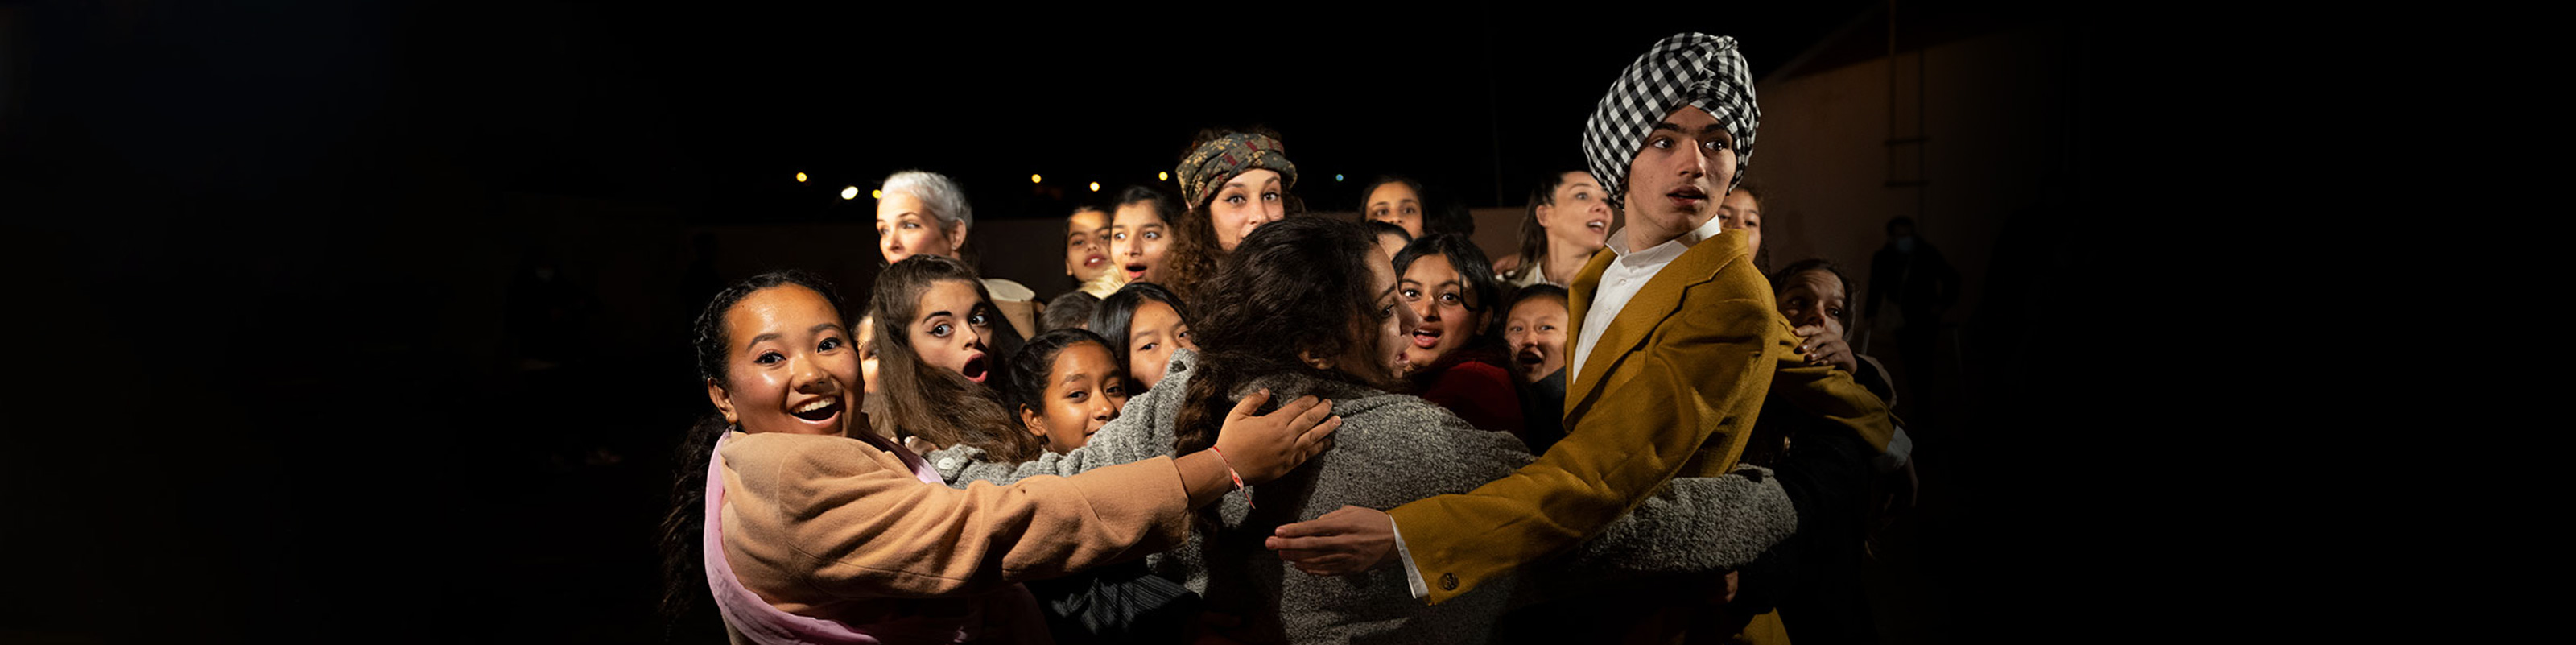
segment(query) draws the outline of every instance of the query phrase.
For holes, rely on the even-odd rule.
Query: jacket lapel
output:
[[[1577,403],[1590,398],[1604,383],[1610,369],[1635,350],[1646,337],[1679,309],[1684,292],[1690,287],[1713,279],[1721,268],[1744,253],[1742,236],[1730,232],[1699,242],[1662,269],[1619,310],[1597,314],[1615,316],[1568,388],[1565,409],[1570,417],[1579,409]],[[1594,315],[1589,306],[1614,253],[1604,248],[1578,276],[1570,293],[1578,304],[1569,303],[1570,312],[1581,312],[1572,318],[1576,332],[1569,340],[1569,347],[1580,343],[1581,315]]]

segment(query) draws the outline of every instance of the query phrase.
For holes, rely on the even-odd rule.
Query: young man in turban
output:
[[[1744,232],[1725,230],[1717,206],[1749,160],[1759,116],[1749,72],[1732,39],[1688,32],[1660,40],[1615,80],[1588,121],[1582,147],[1591,171],[1626,214],[1626,227],[1573,278],[1569,306],[1577,327],[1566,404],[1567,436],[1531,465],[1467,494],[1433,497],[1384,511],[1348,507],[1312,521],[1282,526],[1269,545],[1310,573],[1345,573],[1401,561],[1421,598],[1436,604],[1527,564],[1563,551],[1596,534],[1675,476],[1725,476],[1750,452],[1765,459],[1784,452],[1782,437],[1754,431],[1766,398],[1776,398],[1815,423],[1843,428],[1851,445],[1883,450],[1894,425],[1884,405],[1844,374],[1806,364],[1792,327],[1776,312],[1767,282],[1754,266]],[[1766,614],[1745,630],[1776,633],[1778,620]]]

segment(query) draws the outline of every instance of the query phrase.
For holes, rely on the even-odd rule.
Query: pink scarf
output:
[[[702,549],[710,589],[726,624],[752,642],[814,645],[900,643],[962,643],[972,641],[1030,643],[1051,643],[1051,638],[1039,615],[1035,598],[1021,585],[967,600],[978,607],[962,616],[914,616],[861,625],[798,615],[779,610],[743,586],[730,569],[723,546],[721,512],[724,501],[724,472],[721,448],[731,433],[726,433],[710,462],[705,495]],[[945,486],[941,478],[919,455],[863,431],[859,440],[896,455],[927,485]]]

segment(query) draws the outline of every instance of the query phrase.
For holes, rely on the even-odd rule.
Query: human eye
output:
[[[754,359],[754,363],[764,365],[773,364],[784,360],[784,356],[776,351],[762,353]]]
[[[1461,297],[1458,293],[1452,292],[1446,292],[1439,295],[1440,301],[1444,304],[1453,305],[1461,302]]]
[[[1831,316],[1837,318],[1845,316],[1846,310],[1840,307],[1828,308],[1827,313]]]
[[[900,225],[907,230],[920,228],[920,224],[916,221],[905,221]]]
[[[1157,230],[1158,231],[1148,231],[1143,234],[1147,240],[1160,240],[1163,236],[1161,231]]]
[[[1421,292],[1417,289],[1411,288],[1406,288],[1399,291],[1403,299],[1408,302],[1414,301],[1418,301],[1421,296]]]
[[[938,338],[946,338],[953,332],[953,328],[951,324],[945,322],[934,325],[930,330],[931,335]]]
[[[980,327],[989,326],[988,313],[980,310],[969,316],[969,324]]]
[[[1102,389],[1104,393],[1110,396],[1119,397],[1125,396],[1125,390],[1123,383],[1113,382]]]
[[[821,341],[818,345],[818,351],[823,351],[828,352],[839,348],[844,345],[844,341],[837,337],[829,337]]]
[[[1137,352],[1153,352],[1159,345],[1159,343],[1150,342],[1136,349]]]
[[[1124,231],[1112,233],[1111,239],[1115,241],[1125,241],[1128,237],[1128,233]]]
[[[1065,398],[1069,399],[1078,403],[1084,400],[1088,397],[1088,392],[1080,389],[1076,389],[1068,392]]]
[[[1281,193],[1273,191],[1275,192],[1265,192],[1262,196],[1265,201],[1279,201],[1281,197]]]
[[[1647,146],[1658,149],[1668,149],[1672,146],[1673,142],[1670,137],[1658,136],[1649,139]]]

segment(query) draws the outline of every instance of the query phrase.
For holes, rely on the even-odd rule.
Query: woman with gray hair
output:
[[[888,266],[917,254],[936,255],[973,263],[962,255],[973,220],[973,211],[961,189],[953,180],[939,173],[910,169],[889,175],[881,186],[875,221],[879,251]],[[994,304],[1025,338],[1039,333],[1037,293],[1024,285],[1007,279],[989,278],[982,280]]]

